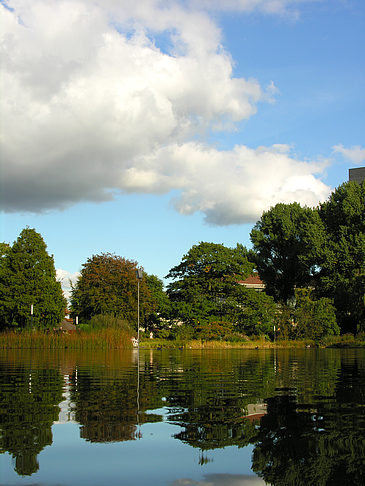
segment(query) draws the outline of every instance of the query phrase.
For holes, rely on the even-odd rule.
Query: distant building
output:
[[[362,183],[362,182],[365,178],[365,167],[361,167],[359,168],[355,168],[349,169],[349,181],[354,181],[360,184]]]
[[[238,284],[245,286],[246,288],[253,289],[257,291],[262,291],[266,288],[264,283],[257,274],[254,274],[242,281],[238,281]]]

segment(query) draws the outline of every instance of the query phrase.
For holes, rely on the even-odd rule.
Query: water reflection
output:
[[[40,468],[36,457],[44,447],[52,444],[52,435],[51,426],[58,417],[58,404],[62,398],[62,379],[59,373],[53,369],[39,369],[30,367],[18,366],[14,367],[11,373],[4,372],[4,365],[0,362],[0,385],[1,389],[0,398],[0,452],[8,451],[12,455],[15,471],[20,475],[31,475]]]
[[[0,355],[0,453],[9,452],[14,460],[14,469],[20,475],[31,475],[39,469],[37,455],[47,446],[52,444],[52,424],[73,421],[80,425],[80,439],[89,443],[110,443],[143,440],[143,425],[157,422],[174,424],[178,430],[170,438],[199,450],[199,464],[204,469],[215,465],[213,452],[230,446],[242,448],[253,445],[252,468],[257,477],[238,474],[206,474],[201,480],[182,478],[169,484],[252,485],[256,484],[291,485],[363,484],[365,456],[365,363],[363,351],[314,350],[292,351],[254,351],[141,352],[139,362],[135,353],[81,354],[74,352],[40,354],[9,352]],[[159,447],[158,436],[154,447]]]
[[[206,474],[202,480],[197,481],[185,478],[176,480],[169,485],[171,486],[263,486],[266,484],[265,481],[255,476],[244,475],[222,474]]]
[[[364,434],[365,418],[364,401],[365,379],[364,366],[355,361],[351,364],[341,364],[333,396],[318,396],[315,403],[300,403],[295,394],[271,397],[267,399],[268,406],[266,415],[262,418],[258,432],[253,457],[253,470],[270,483],[277,485],[325,485],[364,484],[364,473],[365,445]]]

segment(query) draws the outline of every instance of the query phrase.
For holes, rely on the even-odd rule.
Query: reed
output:
[[[97,329],[90,332],[63,333],[57,332],[33,331],[25,330],[20,332],[12,331],[8,331],[0,333],[0,349],[72,349],[130,349],[132,346],[130,334],[126,330],[114,329]]]
[[[241,341],[212,340],[208,341],[198,340],[170,340],[156,339],[150,340],[146,339],[141,342],[141,347],[148,349],[178,348],[182,349],[253,349],[286,348],[296,348],[315,347],[315,342],[307,339],[294,341],[292,340],[272,342],[262,338],[258,338],[253,340],[242,339]]]

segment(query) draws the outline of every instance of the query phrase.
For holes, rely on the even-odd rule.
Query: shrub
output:
[[[87,325],[93,330],[100,329],[114,329],[123,330],[132,333],[131,327],[128,322],[119,318],[115,317],[111,315],[106,315],[100,314],[102,315],[97,315],[92,317]]]

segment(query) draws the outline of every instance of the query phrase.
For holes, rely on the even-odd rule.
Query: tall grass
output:
[[[8,331],[0,333],[0,349],[73,349],[130,349],[132,346],[130,333],[125,329],[119,329],[107,328],[105,329],[97,329],[87,332],[63,333],[25,330],[21,332]]]
[[[141,343],[141,347],[150,349],[173,348],[196,349],[252,349],[285,348],[296,348],[315,347],[314,341],[308,339],[295,341],[289,340],[272,342],[258,336],[251,339],[243,339],[240,341],[214,340],[205,341],[197,339],[189,340],[184,340],[144,339]]]

